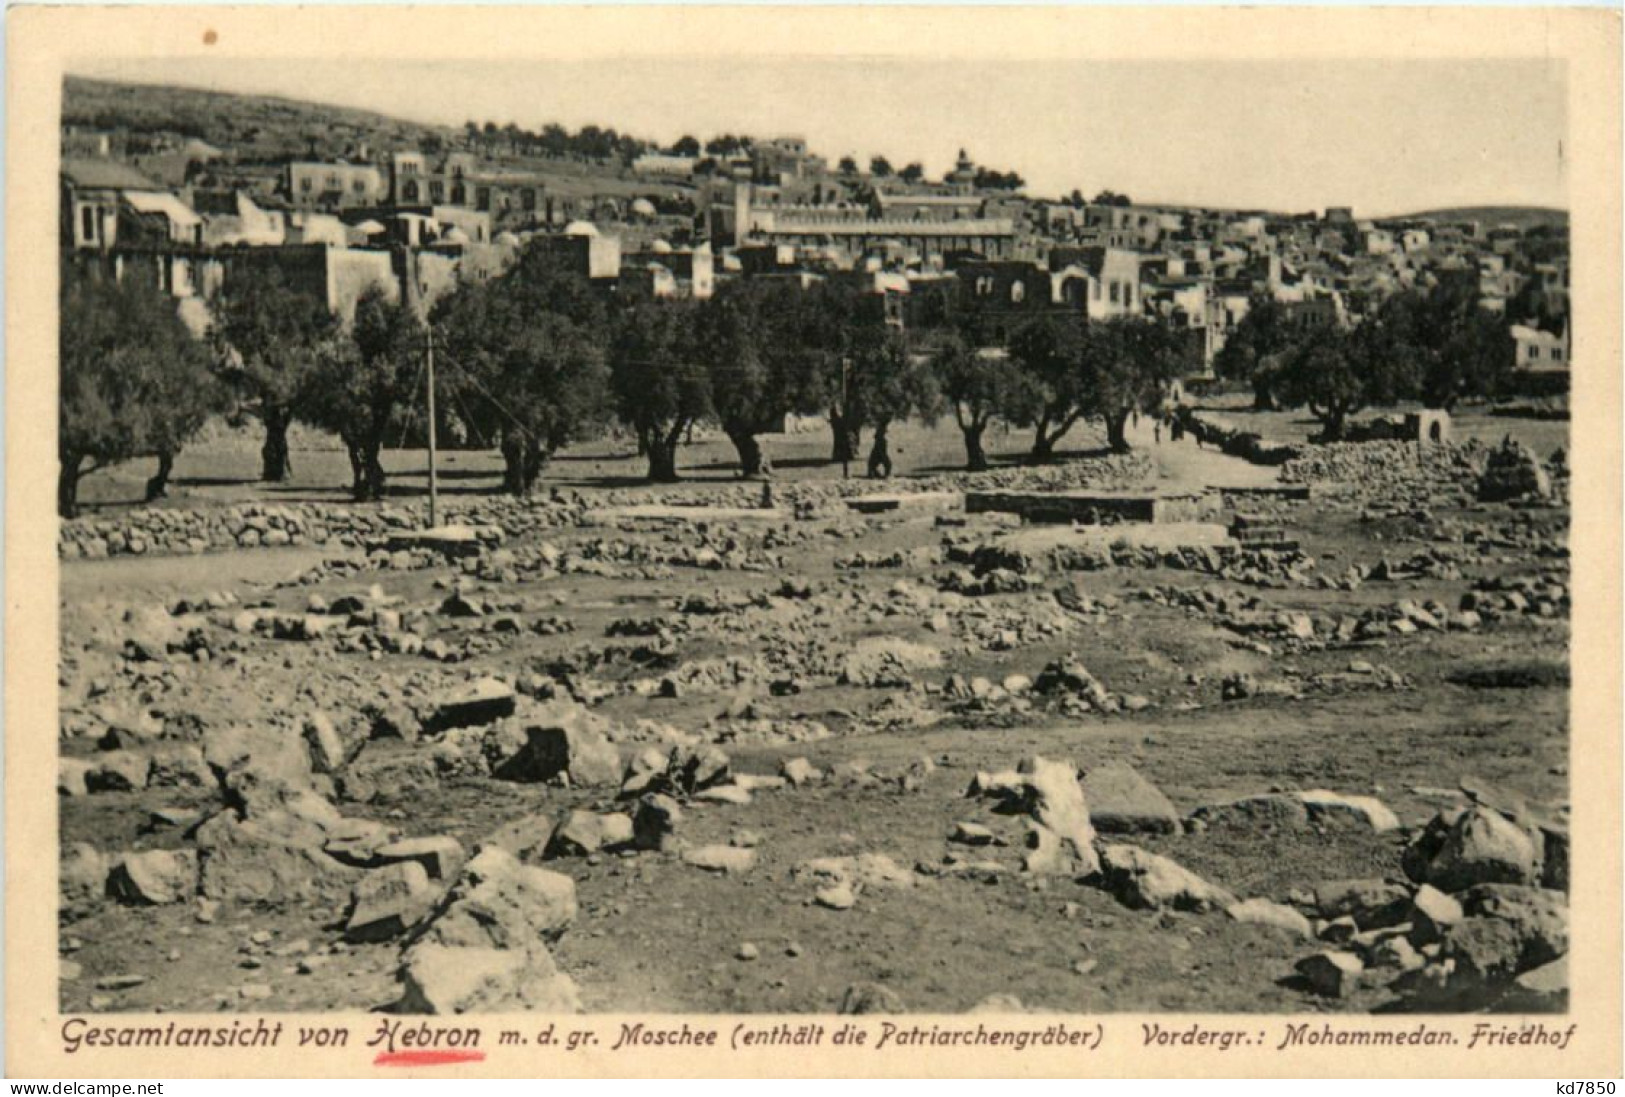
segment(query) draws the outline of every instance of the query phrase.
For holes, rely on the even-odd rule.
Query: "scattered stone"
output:
[[[820,889],[815,893],[814,900],[818,905],[835,910],[847,910],[856,905],[856,896],[851,885],[843,882]]]
[[[847,988],[837,1011],[840,1015],[896,1014],[905,1012],[906,1008],[898,994],[883,984],[870,982],[855,984]]]
[[[1358,985],[1364,966],[1359,957],[1351,953],[1336,951],[1323,951],[1302,959],[1295,965],[1296,969],[1308,982],[1315,993],[1328,997],[1340,998],[1347,997]]]
[[[807,759],[798,757],[787,761],[783,763],[780,770],[781,774],[793,787],[800,788],[821,780],[823,776],[822,772],[812,765]]]
[[[684,863],[709,871],[734,875],[748,873],[756,864],[756,853],[754,849],[712,844],[685,851],[681,856]]]

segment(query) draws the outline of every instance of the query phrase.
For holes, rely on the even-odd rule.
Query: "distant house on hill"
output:
[[[78,249],[106,250],[117,244],[129,246],[151,246],[196,245],[201,243],[203,220],[182,201],[138,170],[112,160],[64,160],[60,171],[61,201],[61,237],[64,245]]]

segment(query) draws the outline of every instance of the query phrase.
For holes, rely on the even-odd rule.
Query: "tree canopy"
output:
[[[65,518],[77,514],[79,485],[84,474],[147,453],[172,458],[221,404],[221,392],[210,370],[210,356],[177,315],[175,302],[152,285],[131,278],[122,282],[65,275],[60,293],[58,441],[59,456],[58,511]]]

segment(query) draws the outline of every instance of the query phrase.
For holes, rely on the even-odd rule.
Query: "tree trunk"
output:
[[[831,410],[830,420],[833,436],[832,462],[840,463],[854,461],[861,444],[861,427],[842,415],[838,407]]]
[[[524,476],[525,492],[528,496],[533,490],[546,463],[549,453],[539,440],[532,439],[526,443],[524,458]]]
[[[285,409],[265,409],[263,416],[266,434],[262,450],[262,481],[279,483],[287,480],[291,470],[286,436],[291,417]]]
[[[359,501],[365,499],[366,487],[366,461],[361,444],[353,438],[344,438],[346,450],[352,473],[352,498]]]
[[[505,430],[501,438],[500,449],[504,462],[503,491],[522,498],[530,491],[526,476],[526,438],[521,434]]]
[[[172,471],[175,455],[168,452],[160,452],[157,456],[158,466],[154,476],[147,481],[145,491],[145,501],[149,503],[167,495],[167,484]]]
[[[761,445],[755,433],[748,429],[736,426],[729,426],[724,429],[738,454],[740,475],[745,478],[752,479],[760,477],[763,471],[763,457]]]
[[[364,457],[364,479],[365,499],[379,501],[384,499],[386,492],[386,474],[382,467],[379,457],[379,442],[373,441],[366,446]]]
[[[889,452],[888,437],[889,421],[882,420],[875,425],[873,438],[867,462],[868,476],[872,479],[889,479],[893,470],[893,463]]]
[[[1254,410],[1261,411],[1271,411],[1276,410],[1276,406],[1270,380],[1260,377],[1255,377],[1252,382],[1254,393]]]
[[[970,425],[961,427],[964,438],[967,460],[967,470],[972,471],[983,471],[989,468],[983,444],[983,434],[987,424],[974,422]]]
[[[1105,418],[1107,430],[1108,445],[1113,453],[1126,453],[1130,451],[1131,447],[1126,436],[1126,426],[1131,413],[1127,411],[1108,413]]]
[[[679,481],[676,465],[676,455],[685,424],[676,424],[669,432],[663,433],[656,428],[650,428],[644,438],[648,461],[647,479],[653,483],[675,483]]]
[[[60,518],[77,518],[77,490],[82,473],[83,457],[76,455],[64,455],[59,464],[58,497],[58,511]]]

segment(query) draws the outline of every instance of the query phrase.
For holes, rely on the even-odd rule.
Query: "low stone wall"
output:
[[[59,523],[59,557],[68,560],[128,555],[182,555],[250,548],[313,545],[362,546],[393,531],[422,528],[428,519],[426,499],[402,503],[372,504],[318,503],[136,507],[106,515],[89,515]],[[575,525],[589,509],[640,504],[758,507],[762,502],[763,483],[742,480],[734,485],[679,485],[667,488],[633,488],[583,492],[558,489],[527,499],[493,495],[442,500],[440,522],[499,528],[509,539],[532,531]],[[1045,489],[1112,488],[1143,481],[1151,474],[1150,458],[1134,453],[1050,466],[1001,468],[978,473],[950,473],[891,481],[897,492],[959,491],[971,487]],[[874,493],[879,482],[866,479],[772,483],[776,503],[810,515],[848,499]]]

